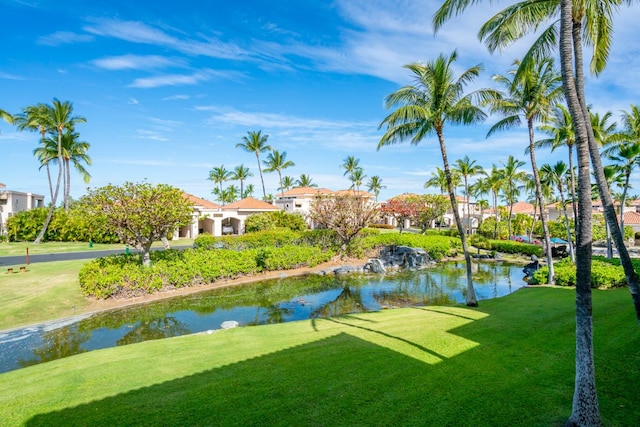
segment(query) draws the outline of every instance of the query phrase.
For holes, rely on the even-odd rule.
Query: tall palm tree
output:
[[[247,136],[245,136],[241,139],[245,142],[236,144],[236,147],[255,154],[258,165],[263,191],[263,197],[266,198],[266,192],[260,160],[260,154],[272,150],[271,146],[267,145],[268,135],[262,135],[261,131],[249,131]]]
[[[495,75],[494,80],[505,88],[505,92],[495,92],[493,97],[489,101],[491,111],[501,114],[505,117],[497,122],[489,131],[487,137],[499,130],[511,129],[526,123],[528,131],[528,148],[536,189],[536,195],[542,207],[542,191],[538,169],[536,162],[534,130],[536,122],[544,122],[551,114],[555,105],[562,99],[561,75],[555,70],[553,59],[545,58],[538,63],[524,69],[520,67],[521,63],[518,59],[514,62],[515,68],[509,72],[510,76]],[[541,220],[543,229],[549,273],[548,278],[549,283],[554,284],[554,274],[549,231],[546,219],[542,215]]]
[[[79,141],[79,134],[72,129],[67,129],[62,138],[62,150],[64,165],[63,164],[64,176],[64,207],[68,212],[70,195],[71,181],[70,167],[72,165],[81,176],[85,184],[90,182],[91,176],[84,165],[90,166],[93,162],[87,152],[91,145],[85,141]]]
[[[255,176],[250,171],[250,169],[242,164],[240,164],[233,169],[231,177],[232,180],[240,180],[240,196],[244,198],[244,181],[250,177]]]
[[[476,204],[480,209],[480,219],[478,225],[479,227],[484,219],[484,212],[486,208],[488,208],[489,204],[487,200],[482,198],[485,196],[490,194],[491,189],[485,172],[483,168],[480,174],[484,176],[476,180],[473,184],[469,185],[469,194],[473,196],[476,200]]]
[[[208,180],[214,181],[214,183],[220,187],[214,189],[213,193],[217,195],[218,199],[224,204],[226,199],[229,199],[225,195],[223,187],[223,183],[231,179],[232,179],[233,173],[226,169],[224,165],[220,165],[212,168],[209,173]]]
[[[619,165],[612,164],[604,167],[604,174],[608,187],[613,191],[614,186],[622,188],[625,180],[621,169]],[[609,223],[605,221],[607,257],[609,259],[613,258],[612,237],[611,228]],[[598,189],[596,183],[595,188],[596,192],[592,187],[592,198],[594,194],[598,194]]]
[[[466,231],[468,235],[470,232],[471,223],[470,202],[470,197],[468,179],[478,174],[482,173],[483,169],[480,165],[477,165],[475,160],[471,160],[468,155],[465,155],[463,159],[457,159],[455,163],[454,168],[463,179],[464,183],[464,189],[466,200],[466,213],[467,217],[466,226]]]
[[[10,124],[13,124],[13,116],[4,110],[2,109],[0,109],[0,119],[5,121]]]
[[[368,176],[364,175],[363,169],[359,168],[357,168],[351,173],[350,178],[352,182],[352,184],[350,188],[354,190],[358,193],[360,192],[360,188],[364,181],[364,179]]]
[[[54,98],[52,105],[42,104],[42,103],[27,107],[15,119],[19,130],[26,130],[39,131],[41,135],[41,140],[44,146],[45,134],[50,133],[57,137],[58,176],[50,207],[42,229],[34,242],[37,244],[41,242],[51,221],[55,207],[63,175],[63,168],[64,162],[62,150],[62,141],[65,131],[72,131],[76,124],[87,122],[84,117],[73,114],[73,106],[71,102],[67,101],[62,102]]]
[[[518,169],[525,165],[525,161],[517,160],[511,155],[510,155],[506,162],[501,162],[503,166],[501,173],[503,184],[503,192],[505,201],[509,207],[508,224],[508,230],[509,236],[512,236],[511,222],[512,218],[513,206],[517,201],[520,194],[520,185],[526,181],[527,177],[526,172]]]
[[[273,150],[268,154],[267,159],[262,163],[266,166],[264,170],[266,172],[272,172],[277,171],[279,178],[279,188],[283,188],[282,176],[281,174],[282,170],[291,167],[295,166],[295,163],[290,160],[286,160],[286,152],[280,152],[277,150]]]
[[[563,146],[567,147],[568,151],[568,162],[570,173],[570,184],[568,185],[570,197],[572,202],[574,221],[577,217],[576,188],[576,181],[574,163],[574,150],[576,140],[571,115],[565,106],[561,104],[557,104],[553,113],[539,129],[544,133],[548,134],[550,138],[540,140],[535,143],[535,148],[550,147],[552,152]]]
[[[254,185],[252,184],[248,184],[245,188],[244,192],[242,193],[241,193],[240,197],[243,198],[252,197],[254,193]]]
[[[446,194],[448,185],[447,176],[444,170],[439,167],[436,167],[436,170],[431,172],[431,177],[425,182],[424,187],[427,188],[437,188],[441,194]],[[450,174],[451,179],[454,189],[454,195],[455,193],[455,189],[459,186],[460,182],[460,176],[455,169],[451,169]]]
[[[287,191],[293,187],[295,182],[294,178],[290,176],[286,176],[282,178],[281,188],[277,188],[282,191],[282,192]]]
[[[313,181],[311,177],[309,175],[305,174],[301,174],[299,178],[295,181],[295,187],[305,187],[314,188],[319,186],[311,181]]]
[[[570,256],[572,262],[575,262],[575,258],[572,235],[566,208],[566,202],[564,192],[564,186],[565,178],[569,171],[567,164],[561,161],[559,161],[552,165],[544,164],[539,171],[545,175],[548,183],[556,186],[560,197],[560,203],[562,207],[563,214],[566,230]]]
[[[366,185],[367,185],[367,190],[375,195],[375,198],[377,202],[377,200],[381,190],[387,188],[386,186],[382,184],[382,179],[377,175],[375,175],[371,177],[370,178]]]
[[[504,178],[501,170],[494,164],[490,172],[489,173],[485,172],[487,176],[487,185],[491,192],[493,201],[493,205],[495,221],[494,230],[494,239],[497,239],[497,230],[499,219],[499,212],[497,203],[498,197],[500,193],[504,187]]]
[[[417,144],[428,135],[436,134],[439,143],[451,206],[462,243],[467,271],[467,286],[466,305],[471,306],[478,306],[472,279],[471,261],[466,238],[458,210],[444,136],[444,125],[448,123],[469,125],[484,120],[486,116],[474,101],[485,96],[485,90],[464,94],[465,87],[478,76],[482,68],[478,65],[465,70],[456,78],[452,69],[452,64],[458,58],[455,50],[448,58],[443,55],[425,64],[415,63],[404,66],[413,73],[414,84],[403,87],[386,97],[385,104],[387,108],[397,108],[384,119],[380,126],[386,125],[387,129],[378,145],[378,149],[384,146],[410,140],[412,144]]]
[[[360,160],[355,158],[355,157],[351,155],[346,157],[343,161],[342,167],[346,170],[343,174],[345,176],[353,174],[356,170],[360,168],[359,164]]]

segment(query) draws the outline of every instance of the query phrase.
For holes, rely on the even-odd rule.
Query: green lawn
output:
[[[121,244],[102,244],[94,243],[91,248],[88,242],[46,242],[38,244],[31,242],[4,242],[0,244],[0,256],[5,256],[26,255],[27,247],[29,250],[29,254],[42,254],[68,252],[109,250],[113,249],[120,250],[124,250],[127,245]],[[169,242],[173,246],[189,246],[193,244],[194,239],[181,239]],[[154,242],[153,246],[156,247],[162,246],[162,242]]]
[[[574,292],[567,288],[525,288],[507,297],[481,302],[480,308],[450,307],[423,307],[392,310],[334,318],[243,328],[167,339],[92,352],[0,375],[0,424],[8,426],[138,425],[337,426],[560,426],[570,414],[574,379]],[[595,354],[601,411],[607,426],[640,426],[636,384],[640,379],[640,336],[628,290],[594,292]]]

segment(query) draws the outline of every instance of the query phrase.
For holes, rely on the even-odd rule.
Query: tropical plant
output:
[[[458,58],[455,51],[447,58],[443,55],[425,64],[415,63],[404,66],[413,73],[414,84],[403,87],[387,96],[385,102],[386,109],[397,108],[384,119],[380,126],[386,125],[387,129],[378,145],[378,150],[383,146],[410,140],[413,145],[417,144],[428,135],[435,133],[439,143],[451,206],[462,243],[467,271],[467,285],[466,304],[470,306],[478,306],[472,279],[471,262],[464,231],[458,210],[454,187],[449,164],[444,136],[444,123],[462,124],[469,125],[483,120],[486,116],[475,101],[487,96],[486,90],[464,94],[464,88],[477,77],[481,70],[480,64],[465,70],[456,78],[452,69],[452,63]]]
[[[471,225],[470,198],[471,196],[468,181],[469,178],[482,173],[483,169],[480,165],[477,165],[475,160],[471,160],[468,155],[465,155],[463,159],[457,159],[455,163],[454,168],[463,179],[466,202],[466,216],[467,214],[466,229],[468,235],[470,233]]]
[[[271,146],[267,145],[268,135],[262,135],[261,131],[249,131],[247,135],[241,139],[245,142],[236,144],[236,147],[255,154],[258,165],[263,191],[263,196],[266,200],[267,197],[260,160],[260,153],[263,153],[272,150]]]
[[[284,192],[284,191],[288,191],[290,189],[294,186],[295,180],[292,176],[286,176],[282,178],[282,180],[281,187],[277,188],[280,190]]]
[[[513,236],[512,231],[511,223],[513,212],[513,206],[517,201],[519,197],[521,184],[525,182],[527,178],[526,172],[518,169],[525,165],[525,161],[517,160],[511,154],[505,162],[501,162],[503,166],[502,170],[500,171],[503,183],[503,193],[504,199],[510,209],[507,217],[509,237]]]
[[[360,192],[360,188],[363,183],[364,179],[367,177],[362,169],[358,168],[350,175],[350,178],[352,182],[350,189],[354,189],[355,191],[359,193]]]
[[[81,116],[73,115],[73,106],[71,102],[67,101],[62,102],[54,98],[52,105],[40,104],[24,108],[22,112],[14,118],[19,130],[24,130],[39,131],[41,135],[41,140],[44,146],[45,134],[50,133],[57,136],[58,177],[49,210],[41,231],[35,239],[34,243],[40,243],[52,218],[56,203],[63,175],[63,166],[64,162],[62,148],[62,141],[65,131],[73,131],[76,124],[85,123],[86,119]]]
[[[553,60],[549,58],[542,58],[538,63],[523,67],[518,59],[514,63],[515,68],[509,72],[510,76],[495,75],[493,79],[505,88],[505,92],[494,92],[489,102],[492,111],[501,114],[505,117],[497,122],[489,131],[487,137],[499,130],[511,129],[526,123],[528,131],[528,148],[534,180],[536,184],[536,197],[539,202],[540,206],[544,206],[542,200],[542,191],[535,153],[535,147],[534,130],[536,122],[543,122],[550,117],[554,107],[562,98],[561,76],[555,68]],[[542,214],[541,219],[543,228],[547,259],[550,271],[549,278],[553,284],[553,263],[550,249],[551,245],[550,238],[546,224],[546,218]]]
[[[217,200],[221,201],[223,204],[225,199],[224,192],[223,183],[231,179],[232,179],[233,173],[226,169],[224,165],[214,167],[209,171],[209,175],[207,179],[214,182],[218,187],[213,189],[212,193],[217,196]]]
[[[253,173],[251,173],[249,168],[244,166],[242,163],[234,168],[231,177],[232,180],[236,180],[240,181],[240,197],[242,198],[246,197],[245,194],[244,181],[249,178],[253,176]]]
[[[283,187],[283,182],[281,173],[283,169],[295,166],[295,163],[290,160],[286,160],[287,152],[281,152],[277,150],[272,150],[268,155],[266,160],[262,162],[265,166],[264,172],[272,172],[277,171],[279,178],[279,188],[282,189]]]
[[[564,192],[564,187],[565,177],[569,172],[567,164],[561,161],[557,161],[554,165],[544,164],[540,169],[541,174],[545,175],[546,180],[549,185],[555,185],[558,191],[560,198],[560,204],[562,208],[566,229],[566,238],[568,243],[570,258],[572,262],[575,262],[575,256],[573,246],[573,241],[572,234],[566,207],[566,202]]]
[[[299,178],[295,181],[295,187],[305,187],[314,188],[319,186],[311,181],[313,181],[311,177],[309,175],[305,174],[301,174]]]
[[[375,195],[376,201],[381,191],[381,190],[386,188],[386,186],[382,184],[382,180],[379,176],[375,175],[371,177],[370,178],[366,185],[367,185],[367,190]]]

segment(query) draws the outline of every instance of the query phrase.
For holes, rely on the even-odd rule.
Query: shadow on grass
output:
[[[570,413],[574,372],[574,299],[570,292],[561,293],[543,289],[509,297],[519,309],[510,311],[504,304],[486,303],[482,311],[489,315],[446,332],[474,342],[478,345],[436,364],[429,364],[344,332],[302,345],[178,379],[131,391],[62,410],[34,416],[27,422],[28,426],[118,425],[289,426],[403,425],[512,426],[562,425]],[[630,371],[633,361],[625,357],[640,345],[640,339],[616,339],[613,333],[606,348],[616,348],[614,353],[597,353],[599,366],[612,366],[599,386],[602,410],[608,425],[639,425],[630,421],[640,421],[635,410],[633,386],[640,380],[638,370]],[[430,351],[422,345],[365,326],[350,324],[345,317],[331,321],[377,334],[391,340],[400,340],[424,352]],[[607,319],[618,315],[619,299],[606,306],[596,299],[595,304],[605,311]],[[635,326],[631,315],[630,325],[615,324],[619,333],[628,337]],[[596,320],[596,335],[603,337],[608,323],[598,328],[602,321]]]

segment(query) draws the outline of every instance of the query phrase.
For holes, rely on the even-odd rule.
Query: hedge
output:
[[[626,286],[626,278],[621,267],[594,257],[592,261],[591,276],[591,288],[603,289]],[[567,258],[554,264],[555,284],[559,286],[576,286],[576,266]],[[544,266],[533,274],[529,282],[531,284],[546,284],[548,281],[548,267]]]

